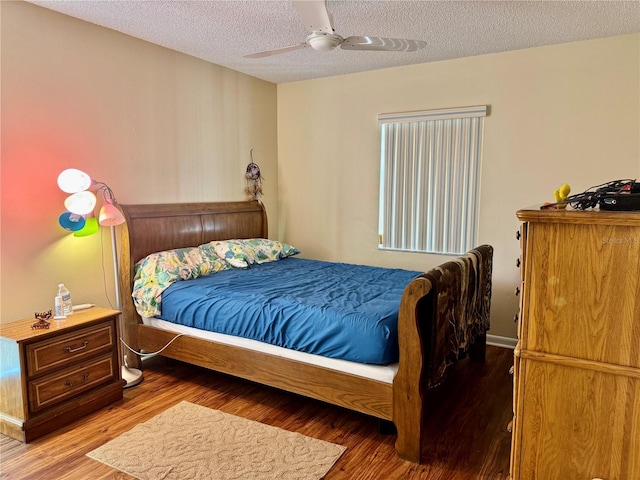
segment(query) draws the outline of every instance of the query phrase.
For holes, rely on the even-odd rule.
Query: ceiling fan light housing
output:
[[[330,51],[334,49],[338,46],[342,44],[343,38],[337,34],[321,33],[315,32],[306,37],[306,42],[309,46],[315,50],[320,51]]]

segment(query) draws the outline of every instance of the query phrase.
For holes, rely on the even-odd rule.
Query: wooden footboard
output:
[[[424,340],[429,340],[427,332],[430,327],[430,314],[433,309],[433,297],[428,294],[432,291],[432,282],[424,276],[420,276],[411,282],[404,291],[399,312],[398,328],[399,346],[399,368],[393,383],[393,421],[397,429],[396,451],[401,458],[416,463],[420,463],[421,453],[424,404],[422,379],[428,366],[428,345]]]
[[[400,457],[416,463],[420,462],[423,433],[422,429],[425,409],[424,398],[428,389],[438,385],[444,380],[446,368],[461,357],[468,355],[477,360],[485,360],[486,332],[489,327],[493,248],[488,245],[482,245],[459,257],[435,268],[413,280],[404,291],[399,313],[398,333],[400,354],[399,369],[394,381],[393,396],[393,420],[398,431],[396,449]]]

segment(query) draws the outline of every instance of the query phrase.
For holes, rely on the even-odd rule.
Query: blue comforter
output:
[[[397,319],[401,296],[406,285],[421,272],[292,258],[281,260],[240,269],[225,270],[205,277],[175,283],[163,292],[160,318],[175,323],[215,332],[248,338],[299,351],[363,363],[384,364],[398,361]]]

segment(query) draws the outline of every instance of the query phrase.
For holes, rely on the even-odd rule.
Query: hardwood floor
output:
[[[345,446],[347,450],[325,478],[329,480],[428,479],[433,480],[508,479],[510,435],[505,428],[512,416],[512,379],[508,372],[512,362],[512,350],[488,346],[486,362],[480,363],[464,360],[452,369],[447,382],[429,398],[432,406],[426,418],[427,438],[422,451],[422,464],[416,465],[399,459],[394,452],[395,435],[378,434],[376,419],[312,400],[203,369],[159,358],[145,363],[144,380],[139,386],[124,390],[124,399],[55,432],[25,445],[0,434],[0,479],[129,479],[133,478],[86,457],[87,453],[177,403],[184,400]]]

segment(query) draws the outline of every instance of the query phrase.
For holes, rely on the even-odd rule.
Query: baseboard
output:
[[[496,335],[487,334],[487,339],[486,341],[487,345],[495,346],[505,348],[514,349],[517,343],[517,339],[509,337],[498,336]]]

